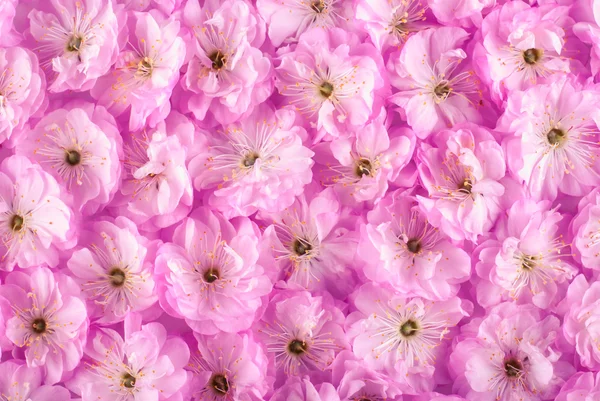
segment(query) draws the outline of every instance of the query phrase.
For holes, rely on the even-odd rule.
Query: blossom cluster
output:
[[[600,0],[0,0],[0,401],[593,401],[600,396]]]

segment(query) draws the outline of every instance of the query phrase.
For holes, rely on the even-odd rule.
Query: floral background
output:
[[[0,0],[0,401],[524,401],[597,401],[600,397],[600,107],[600,0]]]

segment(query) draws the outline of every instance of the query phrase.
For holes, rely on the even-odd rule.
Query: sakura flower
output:
[[[490,13],[483,21],[481,29],[483,40],[483,46],[493,90],[500,100],[504,100],[509,92],[526,89],[538,82],[544,83],[549,75],[560,72],[564,73],[570,71],[569,61],[565,47],[566,38],[566,29],[573,24],[572,19],[568,17],[569,7],[550,4],[533,7],[524,2],[508,2]]]
[[[38,267],[28,270],[28,274],[19,271],[10,273],[0,288],[0,304],[6,323],[6,335],[16,346],[25,348],[25,358],[29,367],[42,367],[46,384],[54,384],[60,381],[63,374],[71,371],[76,368],[82,356],[87,334],[87,316],[85,305],[79,298],[79,288],[70,277],[57,273],[53,274],[48,268]]]
[[[364,361],[368,367],[389,375],[406,393],[413,394],[431,390],[432,381],[430,379],[437,367],[436,360],[439,355],[443,356],[445,348],[444,339],[463,317],[468,315],[459,298],[453,297],[446,301],[436,302],[427,301],[420,298],[407,298],[384,287],[370,283],[361,286],[353,296],[353,302],[357,310],[348,317],[348,332],[352,340],[354,354],[359,359]]]
[[[179,32],[179,22],[172,17],[166,19],[161,13],[155,12],[133,13],[130,16],[131,23],[128,43],[129,47],[118,55],[115,72],[104,77],[92,88],[91,94],[102,105],[106,107],[115,116],[120,115],[129,109],[129,130],[134,131],[141,129],[152,115],[159,121],[166,117],[170,110],[169,98],[173,89],[179,78],[179,70],[183,63],[185,55],[185,46],[183,40],[177,36]]]
[[[352,263],[356,247],[356,235],[348,227],[347,212],[341,206],[330,188],[307,199],[305,195],[297,199],[295,203],[280,214],[269,216],[272,224],[264,231],[263,251],[260,255],[266,258],[271,255],[280,273],[280,277],[293,287],[312,290],[325,288],[343,298],[342,294],[352,291],[353,282],[346,267]]]
[[[356,6],[356,18],[364,22],[365,28],[369,34],[372,41],[379,50],[386,50],[393,47],[403,45],[411,34],[423,29],[427,28],[426,21],[427,17],[426,12],[428,9],[428,2],[420,0],[359,0]]]
[[[272,395],[271,400],[276,401],[298,400],[299,401],[340,401],[340,398],[335,389],[331,383],[325,382],[315,386],[308,377],[292,377]]]
[[[346,0],[311,0],[307,1],[289,0],[276,1],[272,0],[257,0],[256,5],[259,12],[268,25],[268,35],[273,45],[278,47],[285,43],[296,42],[304,32],[316,27],[326,29],[336,27],[344,27],[346,22],[352,18],[352,11],[351,2]]]
[[[188,130],[183,123],[168,119],[149,133],[145,131],[132,134],[125,143],[124,148],[125,159],[123,164],[125,169],[124,181],[121,187],[118,201],[113,203],[118,209],[129,213],[128,217],[138,224],[144,224],[144,229],[154,231],[171,225],[183,219],[189,212],[191,208],[193,193],[190,176],[185,165],[187,154],[187,149],[184,145],[187,140]]]
[[[389,283],[396,289],[410,295],[414,295],[434,300],[448,299],[458,292],[458,285],[470,277],[471,260],[465,251],[451,244],[448,239],[429,223],[426,216],[419,208],[415,198],[399,190],[389,194],[367,215],[368,223],[361,227],[361,234],[357,254],[364,263],[360,265],[366,277],[377,283]]]
[[[0,48],[0,144],[10,138],[14,131],[22,128],[31,116],[43,112],[47,104],[45,96],[46,83],[44,74],[39,67],[37,58],[31,51],[18,47]],[[3,2],[0,8],[6,7],[9,3]]]
[[[43,65],[51,69],[53,78],[49,89],[54,92],[61,92],[66,90],[85,91],[91,89],[98,78],[107,73],[116,60],[119,50],[117,39],[124,22],[124,15],[115,15],[122,12],[116,8],[113,1],[89,0],[84,2],[62,2],[58,1],[40,2],[36,9],[32,10],[28,16],[30,23],[30,33],[37,44],[36,49]]]
[[[26,134],[17,146],[17,153],[27,157],[38,163],[73,195],[74,203],[87,214],[95,213],[112,199],[118,188],[121,174],[122,140],[113,118],[102,106],[95,106],[91,103],[80,103],[56,110],[48,114],[30,131]]]
[[[273,112],[267,107],[262,107],[252,115],[235,125],[227,126],[225,132],[218,132],[214,135],[207,134],[209,146],[202,146],[200,152],[190,160],[189,167],[190,174],[194,177],[194,186],[199,190],[208,190],[209,204],[224,213],[225,217],[248,216],[259,210],[274,213],[280,212],[294,202],[294,198],[302,193],[305,185],[310,183],[312,178],[313,152],[302,145],[302,137],[306,137],[306,131],[294,124],[295,116],[292,110],[280,110]]]
[[[467,123],[455,129],[440,132],[433,140],[433,145],[423,143],[418,154],[421,162],[418,167],[421,180],[429,193],[429,198],[418,196],[419,203],[424,208],[431,223],[456,240],[468,239],[476,243],[478,237],[487,233],[492,227],[501,210],[500,205],[500,198],[504,193],[504,188],[499,181],[504,177],[506,168],[503,151],[490,132],[473,124]]]
[[[187,378],[187,374],[184,368],[188,362],[190,354],[187,344],[180,338],[168,336],[165,327],[158,323],[149,323],[129,335],[124,339],[112,329],[103,329],[95,331],[86,348],[87,367],[81,367],[72,381],[68,383],[71,390],[81,395],[83,401],[94,401],[99,399],[126,401],[144,401],[153,400],[158,401],[183,399],[181,392]]]
[[[597,116],[596,100],[599,94],[595,91],[583,89],[578,83],[567,79],[561,79],[549,85],[537,85],[521,93],[515,93],[509,99],[509,105],[499,125],[501,130],[513,134],[507,137],[507,157],[511,170],[524,182],[534,198],[554,200],[559,192],[571,195],[582,196],[600,184],[600,164],[595,163],[600,148],[598,142],[600,135],[598,126],[595,120]]]
[[[429,134],[466,121],[480,123],[482,119],[479,110],[482,92],[479,88],[479,80],[471,69],[463,46],[469,34],[461,28],[442,27],[418,32],[410,37],[400,52],[392,55],[387,65],[391,83],[399,91],[389,99],[400,107],[400,112],[419,138],[425,139]]]
[[[19,43],[21,39],[21,35],[16,31],[13,25],[13,20],[16,14],[16,7],[19,1],[15,0],[6,0],[0,4],[0,46],[7,47],[13,46]]]
[[[476,267],[477,273],[481,278],[490,283],[478,286],[478,302],[485,306],[493,305],[507,299],[517,300],[520,304],[530,302],[541,308],[546,308],[553,302],[559,288],[564,287],[578,270],[568,260],[569,254],[564,250],[570,246],[560,232],[563,216],[554,209],[550,209],[550,202],[537,202],[522,200],[513,205],[498,223],[495,233],[495,238],[483,243],[478,250],[480,263]]]
[[[556,396],[555,401],[592,401],[599,397],[600,397],[600,374],[591,372],[578,372],[569,378],[567,382],[562,387],[559,394]]]
[[[580,259],[583,266],[587,268],[596,270],[600,269],[600,194],[598,189],[594,189],[590,194],[582,198],[578,207],[578,214],[572,219],[572,231],[575,237],[573,243],[573,250],[576,258]]]
[[[48,264],[51,268],[58,264],[59,250],[72,248],[69,226],[72,213],[68,206],[60,199],[60,188],[52,176],[46,173],[37,165],[32,164],[26,157],[14,155],[5,159],[0,166],[0,235],[1,239],[0,250],[1,256],[0,263],[4,270],[12,270],[15,265],[25,268],[43,264]]]
[[[457,0],[452,2],[448,2],[443,0],[429,0],[428,3],[432,12],[440,23],[444,25],[455,26],[461,26],[465,28],[469,28],[475,26],[480,28],[483,17],[497,2],[494,0]]]
[[[194,378],[190,385],[192,395],[194,400],[205,400],[218,401],[224,398],[229,399],[248,401],[255,401],[262,400],[269,388],[266,381],[267,359],[262,349],[249,335],[221,334],[213,337],[197,336],[198,342],[198,352],[192,354],[191,361],[189,367],[194,374]]]
[[[572,27],[573,32],[583,43],[591,45],[589,65],[593,76],[597,76],[600,71],[600,42],[598,39],[600,36],[600,2],[597,0],[589,0],[580,4],[583,5],[589,5],[589,9],[582,19],[578,21]]]
[[[263,42],[258,28],[260,21],[248,3],[230,0],[224,2],[206,1],[201,11],[198,0],[187,1],[184,11],[184,19],[194,34],[192,41],[188,47],[194,56],[189,63],[187,71],[182,81],[182,87],[191,93],[186,106],[198,120],[203,120],[209,111],[221,125],[231,123],[252,112],[254,106],[264,102],[271,93],[273,87],[271,62],[258,48]]]
[[[333,185],[339,193],[352,197],[356,202],[367,201],[377,202],[384,195],[388,188],[388,182],[396,179],[401,169],[409,163],[415,147],[415,136],[409,128],[399,128],[392,131],[395,135],[391,139],[383,122],[379,121],[373,121],[361,129],[357,130],[354,138],[340,138],[328,143],[323,143],[326,147],[330,147],[331,157],[329,152],[319,155],[321,164],[325,164],[323,171],[325,185]]]
[[[66,401],[71,400],[71,394],[66,388],[59,386],[41,385],[42,379],[42,375],[39,368],[32,368],[14,361],[9,360],[0,364],[0,392],[2,400],[17,401],[23,400],[32,401],[49,401],[62,400]]]
[[[189,326],[195,331],[202,334],[217,334],[219,330],[233,333],[249,329],[263,303],[262,297],[271,291],[271,282],[264,272],[263,267],[257,264],[258,228],[247,219],[237,220],[235,226],[221,216],[213,214],[209,209],[196,209],[191,218],[185,219],[174,231],[172,243],[167,243],[161,246],[157,256],[155,273],[161,280],[160,298],[161,306],[169,313],[175,316],[184,318]]]
[[[567,312],[564,320],[563,331],[565,337],[568,343],[574,346],[582,365],[593,370],[597,370],[600,365],[600,330],[597,323],[599,312],[598,306],[600,303],[600,283],[591,281],[590,284],[583,275],[578,275],[569,286],[565,299],[563,300],[564,308]]]
[[[349,351],[342,351],[336,358],[332,366],[333,382],[336,386],[341,401],[368,400],[372,401],[395,400],[400,400],[399,394],[401,393],[400,389],[388,380],[386,375],[377,372],[368,368]]]
[[[309,292],[285,291],[273,296],[261,320],[257,325],[259,338],[264,342],[277,370],[287,376],[294,376],[308,373],[314,370],[324,370],[334,361],[335,354],[347,346],[342,326],[344,317],[340,310],[334,305],[331,297],[323,296],[311,296]]]
[[[140,235],[134,223],[125,217],[119,216],[113,223],[108,221],[95,221],[86,227],[90,230],[80,233],[80,248],[74,252],[68,261],[67,266],[82,289],[89,302],[91,314],[100,323],[113,323],[123,320],[129,312],[137,312],[145,310],[158,300],[154,290],[155,284],[152,275],[152,264],[156,246]]]
[[[315,28],[303,34],[293,52],[284,53],[281,57],[281,62],[276,71],[277,75],[276,86],[282,95],[289,98],[289,103],[310,121],[311,125],[318,130],[315,142],[328,135],[334,138],[343,136],[348,126],[361,126],[367,122],[373,110],[374,98],[374,91],[383,86],[374,57],[375,50],[360,44],[356,37],[339,29],[326,30]]]
[[[490,314],[481,321],[478,330],[473,337],[469,337],[458,343],[451,356],[449,365],[457,377],[455,385],[466,398],[474,401],[553,400],[560,386],[564,382],[560,375],[560,371],[569,372],[559,361],[560,353],[556,351],[554,343],[559,329],[559,320],[553,316],[544,317],[539,310],[531,305],[519,306],[513,303],[504,303],[493,309]]]

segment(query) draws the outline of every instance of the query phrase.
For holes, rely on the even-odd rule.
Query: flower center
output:
[[[331,96],[334,90],[334,88],[332,84],[326,81],[325,81],[318,87],[320,95],[327,99],[329,99]]]
[[[255,153],[247,153],[242,161],[242,165],[247,168],[253,167],[256,161],[259,157],[259,155]]]
[[[407,320],[406,322],[401,325],[400,330],[401,335],[405,337],[410,337],[416,335],[418,331],[419,328],[418,323],[412,320]]]
[[[39,318],[34,320],[31,326],[34,332],[38,334],[42,334],[42,333],[46,332],[47,326],[46,322],[43,318]]]
[[[14,215],[11,219],[10,224],[11,229],[16,232],[20,231],[23,227],[24,223],[24,219],[22,216],[18,215]]]
[[[472,181],[469,179],[465,179],[459,184],[458,188],[460,192],[461,191],[470,194],[472,189]]]
[[[316,12],[317,13],[321,13],[323,12],[325,8],[325,4],[323,0],[314,0],[316,1],[312,1],[310,6],[312,10]]]
[[[547,133],[547,137],[548,141],[551,145],[558,145],[563,142],[566,138],[566,132],[562,130],[557,128],[553,128]]]
[[[356,170],[355,172],[358,177],[361,177],[365,175],[370,176],[372,173],[373,168],[371,163],[368,159],[364,158],[362,158],[357,161]]]
[[[504,368],[506,375],[510,378],[515,378],[520,376],[522,371],[523,367],[520,361],[515,358],[510,358],[504,362]]]
[[[67,51],[72,52],[79,52],[84,41],[83,38],[77,35],[72,35],[67,44]]]
[[[122,375],[121,381],[121,385],[129,389],[131,389],[135,387],[136,383],[136,378],[130,374],[126,373]]]
[[[533,65],[537,63],[540,59],[542,55],[542,51],[534,48],[526,49],[523,53],[523,58],[526,64]]]
[[[434,88],[434,94],[435,94],[437,98],[444,99],[450,94],[451,90],[451,89],[447,82],[443,82],[439,84]]]
[[[118,268],[113,268],[109,273],[111,285],[115,287],[119,287],[123,286],[126,280],[126,275],[124,271],[122,269]]]
[[[219,374],[215,375],[214,375],[211,381],[210,385],[214,390],[223,395],[227,393],[229,389],[229,384],[227,379],[224,375]]]
[[[288,351],[293,354],[296,355],[300,355],[304,354],[307,350],[307,346],[306,342],[295,339],[288,344]]]
[[[422,248],[422,246],[419,239],[413,238],[415,239],[410,239],[406,244],[407,248],[411,253],[416,254],[420,252]]]
[[[81,161],[81,154],[78,152],[74,150],[67,150],[65,153],[65,162],[72,166],[74,166],[78,165]]]
[[[203,279],[204,277],[205,282],[209,283],[209,284],[214,282],[220,278],[220,276],[219,271],[215,268],[210,267],[212,268],[210,268],[204,272]]]
[[[226,59],[225,55],[219,50],[218,50],[210,55],[209,54],[209,58],[212,62],[212,69],[218,71],[222,69],[225,65],[227,60]]]
[[[312,247],[307,241],[299,239],[296,239],[293,244],[293,249],[296,255],[301,256],[305,255],[311,251]]]
[[[142,58],[138,63],[136,75],[146,78],[151,77],[154,66],[154,62],[151,58],[147,57]]]
[[[536,265],[537,256],[530,256],[526,255],[522,257],[521,266],[523,270],[529,271],[533,270]]]

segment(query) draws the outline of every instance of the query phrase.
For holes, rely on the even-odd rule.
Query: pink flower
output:
[[[444,367],[435,362],[437,358],[443,359],[446,346],[444,339],[463,317],[468,315],[461,300],[455,296],[446,301],[436,302],[427,301],[420,298],[407,298],[384,287],[369,283],[360,287],[352,297],[356,310],[347,319],[348,333],[352,340],[353,351],[357,358],[364,361],[368,367],[386,374],[400,386],[404,393],[414,394],[431,390],[433,383],[431,377],[436,369]]]
[[[323,165],[323,180],[326,185],[333,185],[342,196],[353,198],[356,202],[369,201],[378,202],[388,189],[388,182],[396,179],[403,168],[407,166],[413,155],[416,139],[414,134],[409,128],[398,128],[391,131],[394,135],[388,136],[388,130],[382,121],[373,121],[361,129],[357,129],[354,137],[337,139],[330,143],[324,143],[317,147],[321,152],[317,150],[319,163]]]
[[[100,398],[104,400],[137,401],[182,400],[181,391],[187,380],[187,374],[184,368],[188,362],[190,354],[187,344],[180,338],[168,336],[166,328],[158,323],[150,323],[122,339],[118,333],[110,329],[101,329],[96,331],[86,347],[87,366],[82,366],[75,377],[69,384],[71,390],[81,395],[83,401],[96,401]]]
[[[517,300],[519,304],[530,302],[541,308],[547,308],[554,300],[559,288],[564,287],[577,271],[565,254],[564,249],[569,247],[561,233],[560,235],[563,216],[550,207],[549,202],[537,202],[522,200],[515,203],[499,221],[495,233],[495,238],[482,243],[478,251],[480,262],[476,265],[477,274],[485,281],[477,289],[479,303],[487,307],[509,299]]]
[[[235,226],[222,217],[202,208],[196,210],[190,218],[185,219],[175,230],[172,243],[165,243],[159,250],[156,262],[156,274],[160,276],[161,283],[160,296],[161,306],[169,313],[175,316],[184,318],[189,326],[198,333],[211,335],[222,331],[236,333],[250,327],[263,303],[262,297],[270,293],[272,285],[262,266],[258,265],[258,228],[248,219],[235,220]]]
[[[600,304],[600,282],[588,282],[583,275],[578,275],[569,286],[566,297],[563,301],[564,307],[567,311],[564,321],[563,330],[564,335],[568,343],[574,346],[582,365],[593,370],[597,370],[600,366],[600,355],[599,342],[600,328],[598,324],[598,320],[600,316],[600,309],[597,308]]]
[[[103,77],[91,91],[92,96],[102,105],[106,107],[113,115],[118,116],[130,108],[129,127],[131,131],[138,130],[145,126],[148,118],[154,115],[157,121],[164,119],[170,111],[169,99],[173,88],[179,79],[179,70],[183,63],[185,55],[185,46],[183,40],[177,36],[179,32],[179,22],[172,17],[167,19],[159,12],[136,13],[132,12],[130,16],[129,39],[129,49],[119,54],[114,73]]]
[[[13,46],[17,44],[21,41],[21,35],[16,30],[13,24],[13,20],[16,14],[16,7],[18,4],[18,0],[7,0],[0,3],[0,46],[7,47]]]
[[[369,222],[361,227],[361,235],[358,248],[358,255],[364,263],[359,265],[366,277],[377,283],[389,283],[396,289],[410,295],[436,300],[448,299],[458,293],[459,284],[469,279],[471,265],[470,258],[464,250],[453,245],[436,229],[430,225],[425,214],[420,210],[415,198],[399,190],[388,194],[367,216]]]
[[[269,388],[267,381],[267,359],[261,347],[247,334],[240,335],[234,334],[219,334],[213,337],[197,336],[199,352],[192,354],[190,369],[194,374],[194,379],[190,384],[192,396],[194,400],[218,401],[224,399],[246,401],[258,401],[263,400]]]
[[[58,400],[65,401],[71,400],[71,394],[66,388],[59,386],[41,385],[42,379],[42,375],[39,368],[32,368],[14,361],[8,360],[0,364],[0,393],[3,399],[11,401],[15,400],[38,401],[54,401]]]
[[[377,372],[365,366],[363,362],[355,357],[351,351],[342,351],[337,357],[332,366],[332,370],[333,382],[336,387],[341,401],[370,400],[399,400],[401,392],[400,389],[388,380],[386,375]]]
[[[403,45],[410,35],[427,27],[427,18],[426,13],[428,6],[426,1],[418,0],[360,0],[356,2],[356,18],[364,22],[365,29],[370,36],[371,40],[379,50],[386,50],[393,47]]]
[[[107,73],[116,60],[119,50],[117,39],[125,21],[125,15],[120,15],[120,8],[114,9],[114,1],[90,0],[83,2],[59,1],[40,2],[37,9],[32,10],[28,16],[30,23],[30,33],[37,45],[36,51],[40,54],[41,63],[51,69],[53,81],[49,88],[52,92],[60,92],[68,90],[85,91],[92,88],[98,78]]]
[[[559,360],[560,354],[554,347],[559,328],[559,320],[553,316],[544,317],[538,309],[531,305],[517,305],[513,303],[504,303],[493,309],[481,322],[473,337],[469,337],[458,343],[450,357],[449,366],[456,376],[455,386],[463,396],[470,400],[476,401],[553,400],[563,380],[559,375],[562,368]]]
[[[347,266],[352,263],[356,247],[356,234],[350,230],[348,211],[342,208],[331,189],[327,189],[308,198],[305,193],[294,204],[280,214],[269,216],[272,223],[264,232],[263,256],[276,266],[281,278],[286,280],[291,287],[304,288],[311,290],[326,288],[337,295],[350,292],[353,285]]]
[[[81,287],[88,300],[90,314],[102,324],[119,322],[125,318],[129,312],[137,312],[145,310],[158,300],[154,290],[155,283],[152,274],[152,264],[157,243],[151,243],[139,234],[135,224],[125,217],[119,216],[113,222],[105,221],[90,222],[88,229],[80,234],[80,248],[74,252],[66,264]]]
[[[259,337],[265,344],[275,367],[279,372],[287,376],[293,376],[310,373],[311,371],[324,370],[333,362],[336,353],[347,347],[345,336],[342,328],[344,317],[342,313],[334,304],[330,296],[312,296],[307,292],[303,292],[287,290],[277,294],[272,298],[261,320],[257,325]]]
[[[288,401],[292,400],[297,401],[340,401],[340,398],[332,384],[325,382],[315,386],[308,377],[292,377],[272,395],[271,400],[274,401]]]
[[[388,66],[391,84],[399,91],[389,99],[400,107],[400,112],[419,138],[425,138],[430,134],[466,121],[480,123],[482,119],[478,110],[482,96],[477,76],[471,71],[466,52],[462,48],[468,36],[467,32],[460,28],[442,27],[441,28],[424,30],[413,35],[408,39],[401,52],[391,56]]]
[[[457,0],[450,2],[442,0],[429,0],[428,3],[431,10],[439,22],[444,25],[457,26],[468,28],[475,26],[477,27],[481,26],[483,15],[488,12],[492,7],[496,5],[496,0]]]
[[[258,48],[263,42],[258,28],[260,21],[254,10],[246,2],[229,0],[224,2],[207,1],[201,11],[198,0],[187,1],[184,11],[184,19],[194,35],[188,46],[189,52],[194,55],[182,80],[183,89],[191,92],[186,106],[198,120],[203,120],[209,110],[220,124],[232,123],[251,112],[255,106],[265,101],[272,91],[273,86],[271,61]]]
[[[600,71],[600,2],[597,0],[589,0],[581,3],[581,5],[590,5],[584,20],[578,21],[572,27],[573,33],[583,42],[590,45],[590,56],[589,65],[593,76],[597,76]]]
[[[568,381],[562,387],[559,394],[556,396],[555,401],[592,401],[600,397],[600,373],[588,372],[579,372],[570,377]]]
[[[510,96],[507,109],[500,123],[502,131],[511,132],[506,141],[508,166],[525,184],[534,198],[554,200],[559,192],[576,196],[587,194],[594,187],[600,185],[600,163],[595,162],[599,149],[599,128],[595,120],[599,118],[596,104],[599,94],[595,91],[583,89],[580,84],[568,79],[561,79],[549,85],[537,85],[523,92],[515,92]]]
[[[361,45],[357,37],[339,29],[324,30],[315,28],[302,35],[294,51],[282,54],[280,66],[276,69],[277,76],[276,85],[280,93],[290,99],[289,103],[310,121],[310,124],[318,130],[315,142],[328,135],[334,138],[344,136],[348,128],[354,126],[360,127],[367,122],[373,111],[375,90],[383,86],[375,60],[375,50],[366,45]]]
[[[509,92],[516,90],[523,90],[533,86],[537,82],[546,82],[545,78],[551,74],[558,72],[570,72],[569,60],[565,53],[566,29],[573,24],[573,20],[568,17],[569,7],[549,4],[533,7],[524,2],[514,2],[510,1],[491,12],[484,20],[481,28],[484,50],[490,77],[493,83],[492,90],[503,101]]]
[[[12,270],[16,264],[23,268],[44,264],[54,267],[58,264],[59,250],[72,248],[70,228],[71,211],[60,198],[60,188],[52,176],[46,173],[37,165],[32,164],[27,158],[20,156],[12,156],[5,159],[0,166],[0,236],[2,240],[0,245],[1,265],[4,270]]]
[[[278,47],[285,43],[296,42],[303,33],[315,27],[327,29],[335,27],[343,27],[352,17],[352,2],[347,0],[313,0],[307,1],[287,0],[257,0],[256,5],[259,12],[268,25],[268,35],[273,45]]]
[[[45,95],[46,83],[44,74],[39,67],[37,58],[31,51],[18,47],[12,47],[4,49],[0,48],[0,144],[11,137],[13,131],[23,128],[28,119],[37,113],[42,113],[48,104]],[[0,11],[8,3],[4,2],[0,7]]]
[[[421,181],[429,193],[429,197],[417,197],[422,208],[426,211],[430,222],[455,240],[468,239],[476,243],[478,237],[487,233],[492,227],[501,210],[500,205],[500,198],[504,193],[504,187],[499,181],[504,177],[506,168],[503,151],[490,132],[474,124],[466,123],[453,130],[442,131],[434,138],[431,145],[423,143],[417,157],[421,162],[418,166]]]
[[[277,213],[288,207],[294,202],[295,196],[302,194],[305,185],[310,183],[312,179],[313,152],[303,146],[302,139],[306,137],[306,131],[295,124],[295,113],[288,109],[273,111],[267,106],[261,106],[254,114],[233,125],[227,126],[224,132],[217,131],[215,135],[207,134],[208,145],[202,143],[198,154],[191,159],[189,165],[190,174],[194,177],[194,185],[197,190],[206,191],[209,204],[224,213],[225,217],[248,216],[258,211]]]
[[[28,270],[28,274],[19,271],[10,273],[0,288],[0,299],[2,312],[6,320],[6,336],[18,347],[25,347],[25,358],[29,367],[43,367],[46,385],[59,382],[64,374],[76,368],[82,356],[87,334],[87,316],[85,305],[80,299],[79,288],[70,277],[57,273],[53,274],[48,268],[38,267]]]
[[[145,131],[132,134],[125,142],[124,149],[125,159],[123,164],[125,169],[124,181],[120,189],[120,196],[117,202],[112,203],[137,224],[143,224],[143,229],[153,231],[169,226],[182,220],[190,212],[193,196],[191,178],[186,168],[187,149],[185,145],[194,131],[193,126],[185,119],[181,120],[172,114],[166,122],[162,123],[148,135]]]
[[[571,230],[575,238],[572,247],[576,258],[581,261],[582,265],[587,268],[596,270],[600,270],[600,190],[594,189],[591,193],[580,200],[578,207],[578,212],[572,221]]]
[[[113,117],[103,107],[88,103],[76,103],[47,114],[36,126],[33,130],[27,132],[17,146],[17,153],[27,157],[38,163],[60,183],[73,198],[74,205],[88,215],[96,212],[109,202],[117,191],[121,176],[122,140]]]

